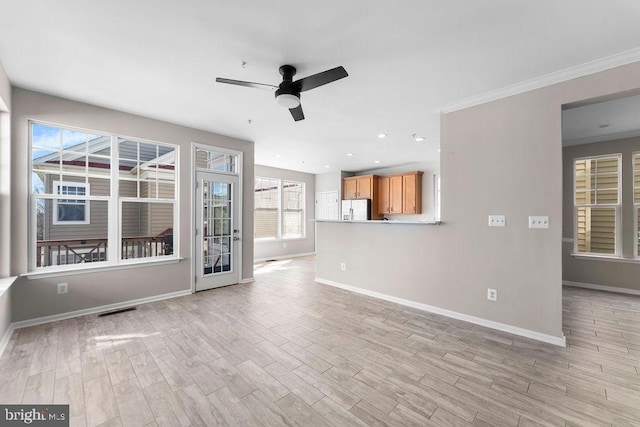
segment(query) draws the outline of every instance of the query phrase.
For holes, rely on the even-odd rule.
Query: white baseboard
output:
[[[248,279],[243,279],[239,282],[240,284],[249,283],[255,282],[255,278],[246,278]]]
[[[173,298],[192,294],[192,291],[190,289],[132,300],[90,308],[64,313],[36,318],[22,321],[14,322],[9,326],[8,333],[9,337],[12,332],[17,329],[63,320],[120,309],[129,307]],[[0,350],[0,356],[3,354]]]
[[[307,256],[316,255],[316,253],[314,252],[310,252],[306,253],[302,253],[271,257],[256,259],[254,259],[254,263],[267,261],[272,260],[280,260],[294,258]]]
[[[563,286],[569,286],[589,289],[596,290],[619,293],[635,295],[640,295],[640,290],[602,285],[571,281],[563,280],[562,282]]]
[[[343,284],[320,278],[314,280],[319,283],[328,285],[388,301],[425,311],[464,321],[486,327],[552,344],[559,346],[566,347],[566,340],[564,336],[559,337],[541,333],[534,331],[489,320],[441,308],[372,291]]]

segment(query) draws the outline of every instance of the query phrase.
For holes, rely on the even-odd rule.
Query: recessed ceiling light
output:
[[[382,139],[387,137],[387,134],[383,133],[381,133],[377,135],[378,137],[378,138]]]
[[[440,152],[441,152],[441,148],[438,148],[437,151]]]
[[[347,153],[346,155],[350,157],[355,156],[355,154],[353,153]]]
[[[273,157],[277,158],[281,158],[282,156],[279,154],[277,154]]]
[[[425,140],[425,137],[415,134],[412,135],[415,141],[420,142]]]
[[[329,168],[332,166],[328,165],[324,165],[325,168]]]
[[[374,160],[375,165],[376,164],[380,164],[382,162],[379,160]]]

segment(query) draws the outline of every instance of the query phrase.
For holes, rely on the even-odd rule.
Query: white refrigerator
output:
[[[371,220],[371,199],[355,199],[353,200],[342,200],[341,220]]]

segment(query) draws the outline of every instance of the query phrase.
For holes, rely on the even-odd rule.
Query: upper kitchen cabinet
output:
[[[402,175],[402,213],[407,214],[422,214],[422,180],[423,172],[417,170],[416,172],[406,173]]]
[[[371,175],[364,175],[362,176],[357,176],[344,178],[343,183],[343,199],[374,199],[375,187],[373,186],[377,185],[377,176]]]
[[[378,201],[378,209],[381,214],[398,214],[403,213],[403,175],[394,175],[392,176],[382,176],[378,177],[378,191],[377,195]]]

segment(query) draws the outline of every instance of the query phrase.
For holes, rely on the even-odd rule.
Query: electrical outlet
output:
[[[68,292],[68,283],[58,283],[57,286],[57,294],[67,294]]]
[[[491,301],[497,301],[497,290],[495,289],[488,288],[487,293],[487,299]]]
[[[549,217],[547,216],[529,216],[529,228],[548,229],[549,227]]]
[[[506,216],[504,215],[489,215],[488,220],[488,225],[491,227],[505,227],[506,225]]]
[[[343,271],[346,271],[346,263],[342,262],[340,265],[340,269]]]

